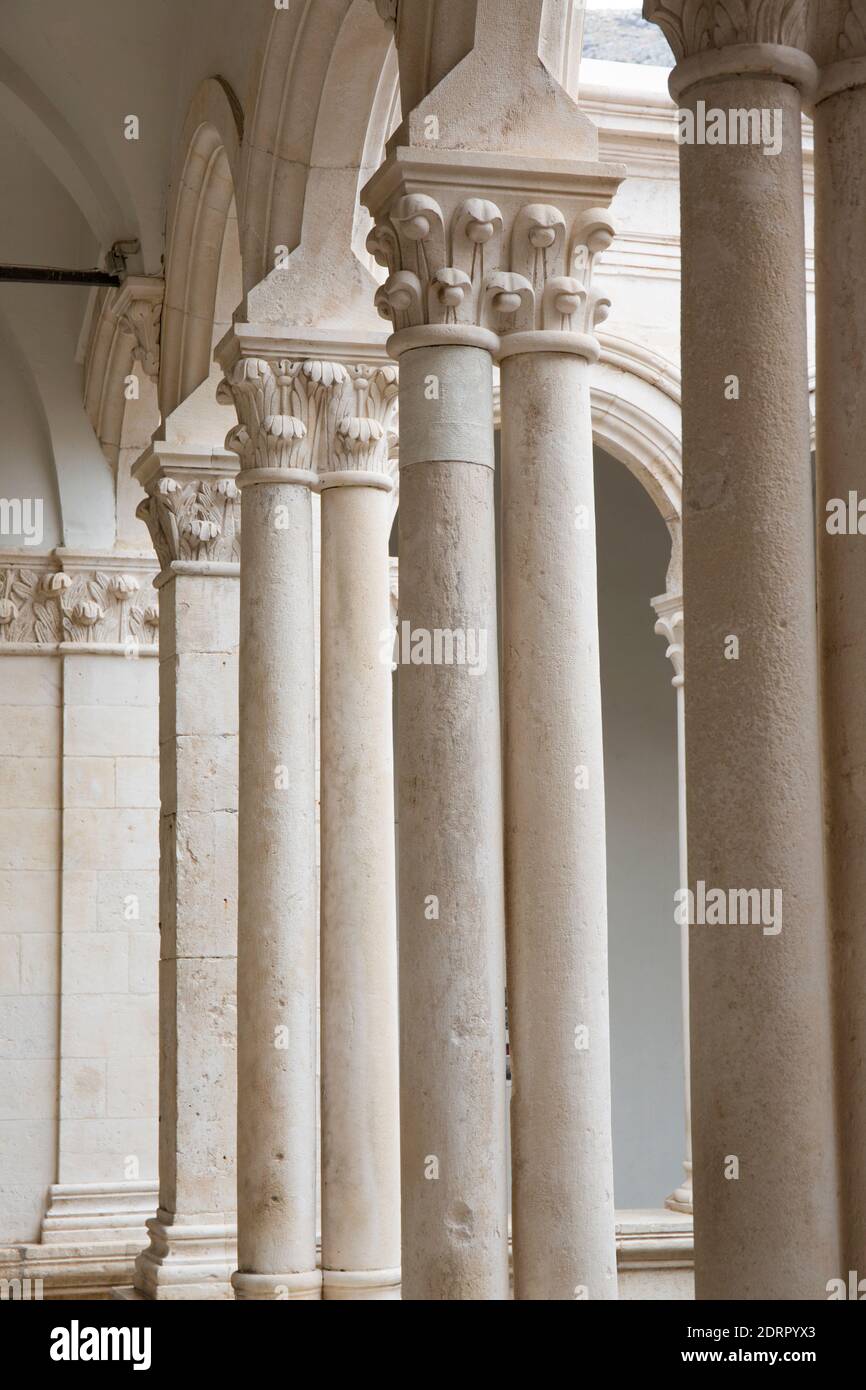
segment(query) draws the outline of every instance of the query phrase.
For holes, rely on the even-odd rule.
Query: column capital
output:
[[[392,32],[396,30],[399,0],[372,0],[379,15]]]
[[[304,483],[313,488],[358,482],[390,489],[394,483],[389,458],[397,400],[397,371],[387,353],[384,336],[364,337],[317,330],[298,337],[277,332],[269,325],[238,324],[218,346],[216,356],[226,374],[220,389],[221,399],[234,402],[240,423],[227,437],[226,448],[240,455],[239,487],[253,481],[282,481]]]
[[[816,100],[816,104],[845,90],[851,90],[866,85],[866,0],[823,0],[819,16],[816,55],[822,66]]]
[[[678,62],[668,84],[675,101],[694,83],[721,77],[755,76],[774,77],[798,86],[807,104],[813,99],[818,69],[809,54],[812,14],[808,0],[715,0],[711,5],[700,0],[644,0],[643,17],[661,28]]]
[[[133,467],[132,474],[145,490],[146,495],[137,508],[136,515],[148,526],[162,571],[158,584],[164,582],[174,573],[183,572],[237,574],[240,557],[240,509],[237,483],[238,461],[235,454],[224,449],[201,447],[156,439]]]
[[[398,401],[398,370],[392,363],[373,365],[358,363],[345,368],[343,378],[334,389],[327,422],[331,445],[319,462],[320,488],[347,485],[376,486],[391,491],[396,484],[396,468],[390,460],[391,445],[396,439],[395,425]]]
[[[655,633],[665,639],[668,644],[666,656],[671,660],[675,673],[671,683],[677,688],[684,685],[684,608],[682,595],[677,593],[667,593],[650,601],[656,614]]]
[[[577,161],[398,146],[364,190],[364,199],[376,222],[366,242],[373,257],[390,273],[374,298],[381,317],[391,320],[395,333],[388,346],[394,356],[409,348],[450,343],[484,347],[492,352],[527,351],[530,345],[507,347],[509,336],[543,333],[549,341],[539,347],[598,355],[592,331],[609,314],[610,300],[592,283],[595,264],[615,233],[608,208],[625,172],[619,166]]]
[[[133,360],[139,362],[146,375],[156,381],[159,371],[160,329],[165,286],[163,280],[155,277],[126,276],[111,305],[111,313],[125,331],[134,337]]]

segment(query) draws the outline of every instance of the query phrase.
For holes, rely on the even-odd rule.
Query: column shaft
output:
[[[404,1299],[506,1299],[508,1291],[505,1137],[504,948],[501,772],[497,638],[491,359],[487,350],[464,346],[432,346],[405,351],[401,358],[400,637],[407,625],[421,634],[409,665],[402,649],[398,688],[399,907],[401,1107]],[[436,664],[432,644],[436,630],[476,644],[476,668],[453,661]]]
[[[509,1027],[512,1058],[511,1130],[515,1296],[519,1299],[617,1298],[612,1152],[607,961],[605,814],[597,602],[595,521],[588,361],[568,353],[535,352],[506,357],[502,365],[503,606]]]
[[[347,475],[323,475],[321,590],[321,883],[322,1262],[325,1298],[399,1298],[400,1231],[396,920],[391,668],[383,636],[390,629],[388,555],[391,488],[383,474],[382,487],[347,483]]]
[[[849,1269],[866,1271],[866,1088],[863,1083],[866,1046],[866,826],[864,815],[864,691],[866,687],[866,644],[862,625],[866,606],[866,521],[840,528],[829,521],[828,504],[841,501],[848,517],[852,492],[859,503],[864,496],[863,445],[866,434],[866,397],[861,372],[866,348],[866,175],[862,145],[866,132],[866,74],[859,59],[859,86],[833,92],[816,105],[815,120],[818,434],[817,465],[818,581],[822,664],[829,910],[834,950],[838,1088],[846,1249],[838,1275],[845,1278]]]
[[[763,890],[769,909],[750,925],[693,925],[690,934],[691,1041],[697,1298],[819,1298],[839,1265],[827,940],[825,915],[807,374],[800,98],[792,83],[759,76],[696,81],[681,97],[681,105],[782,111],[782,150],[771,159],[760,144],[684,145],[681,151],[683,281],[684,591],[688,604],[689,663],[686,705],[689,874],[708,891]],[[780,892],[782,921],[771,922]]]
[[[318,1298],[321,1290],[316,1267],[315,1194],[316,1177],[316,888],[314,724],[315,706],[311,497],[305,483],[277,481],[269,469],[270,481],[241,476],[243,544],[241,575],[240,666],[238,996],[238,1269],[232,1280],[240,1298]]]

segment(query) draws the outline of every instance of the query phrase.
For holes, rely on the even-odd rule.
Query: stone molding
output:
[[[153,448],[134,465],[133,474],[147,493],[135,513],[148,526],[163,573],[178,563],[206,566],[239,564],[241,523],[240,493],[236,481],[238,466],[236,455],[226,450],[211,450],[154,441]]]
[[[81,1244],[90,1239],[138,1240],[157,1207],[158,1185],[155,1180],[140,1180],[109,1186],[102,1184],[54,1184],[49,1189],[47,1210],[43,1218],[41,1236],[42,1244]]]
[[[137,552],[79,553],[61,547],[50,555],[30,556],[20,551],[0,552],[0,654],[46,654],[75,651],[142,656],[157,655],[158,605],[151,586],[157,569],[150,556]]]
[[[380,316],[389,319],[396,333],[429,328],[434,336],[485,342],[484,334],[503,341],[511,334],[540,332],[589,336],[609,312],[610,300],[592,284],[596,262],[613,241],[614,229],[607,208],[622,178],[619,167],[567,161],[534,161],[530,170],[521,158],[498,159],[483,155],[400,148],[367,186],[364,197],[376,221],[367,241],[368,250],[389,275],[374,297]]]

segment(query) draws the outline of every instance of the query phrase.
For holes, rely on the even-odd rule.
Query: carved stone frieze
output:
[[[120,555],[97,557],[85,566],[78,559],[65,568],[57,568],[54,556],[38,564],[21,564],[17,558],[7,554],[0,561],[0,649],[34,645],[48,649],[63,643],[111,648],[156,648],[158,624],[158,606],[151,584],[153,570],[131,556],[127,566]]]

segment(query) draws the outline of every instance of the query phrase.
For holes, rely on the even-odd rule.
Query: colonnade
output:
[[[363,196],[375,222],[367,246],[387,274],[375,302],[392,327],[387,360],[326,335],[238,321],[216,350],[239,422],[227,442],[240,467],[210,470],[242,515],[241,564],[208,558],[207,506],[177,514],[178,460],[142,468],[156,530],[172,512],[196,559],[165,551],[163,631],[183,619],[164,689],[166,757],[177,765],[177,799],[163,802],[165,912],[221,883],[217,855],[198,887],[177,883],[169,870],[180,819],[222,815],[218,762],[235,730],[224,704],[200,747],[181,711],[187,659],[227,693],[232,676],[225,640],[208,628],[215,581],[228,606],[239,588],[237,875],[237,1248],[222,1185],[166,1179],[139,1287],[157,1297],[162,1282],[246,1299],[505,1299],[509,1292],[505,1130],[505,986],[512,1044],[513,1281],[517,1299],[616,1298],[606,946],[605,832],[589,381],[608,304],[593,275],[614,234],[609,209],[625,171],[598,163],[595,132],[537,62],[542,0],[512,7],[499,38],[500,79],[480,120],[475,95],[502,15],[480,0],[475,49],[425,93],[409,26],[398,28],[401,64],[416,101]],[[782,930],[693,924],[683,936],[692,1098],[686,1102],[686,1179],[669,1201],[689,1210],[693,1142],[698,1298],[814,1298],[863,1251],[841,1232],[862,1230],[862,944],[855,932],[859,881],[857,682],[863,665],[856,538],[819,544],[832,930],[828,927],[808,405],[801,110],[818,97],[819,381],[833,426],[819,427],[819,493],[848,496],[863,428],[850,403],[859,338],[861,182],[857,175],[866,32],[854,56],[828,58],[819,88],[807,4],[746,5],[712,28],[683,0],[645,0],[678,57],[670,88],[681,106],[780,112],[784,140],[772,159],[759,143],[684,144],[681,153],[685,484],[682,589],[655,603],[676,669],[681,761],[681,884],[781,894]],[[400,865],[394,863],[388,617],[389,443],[400,369],[400,617],[412,630],[414,658],[399,670],[396,785]],[[317,923],[313,492],[321,493],[321,905]],[[494,513],[493,367],[499,365],[502,397],[502,659],[500,676]],[[174,1047],[187,967],[163,942],[167,1049]],[[180,1152],[184,1117],[163,1077],[165,1153]],[[321,1155],[317,1155],[317,928],[321,930]],[[839,1131],[834,1096],[834,1027],[846,1127]],[[689,681],[684,687],[682,593],[689,594]],[[505,111],[516,84],[527,96],[521,122]],[[193,943],[208,910],[197,898],[188,922]],[[199,976],[214,991],[223,977],[209,965]],[[317,1255],[316,1184],[321,1190],[321,1256]]]

